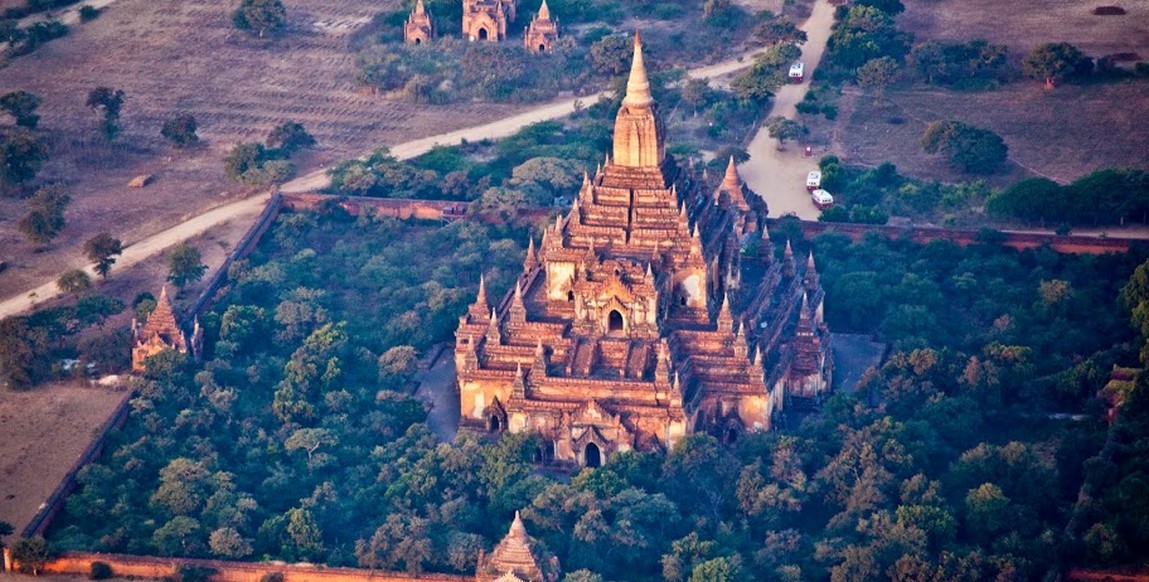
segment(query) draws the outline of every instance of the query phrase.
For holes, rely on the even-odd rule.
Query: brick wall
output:
[[[429,574],[414,576],[405,574],[349,568],[333,568],[301,564],[231,562],[223,561],[150,557],[115,554],[69,552],[55,559],[45,566],[44,573],[74,574],[88,575],[93,562],[98,561],[108,564],[116,576],[126,577],[161,578],[175,573],[177,568],[182,564],[215,569],[218,573],[211,579],[217,582],[258,582],[263,575],[274,573],[282,573],[286,582],[448,582],[470,582],[474,580],[472,576]]]

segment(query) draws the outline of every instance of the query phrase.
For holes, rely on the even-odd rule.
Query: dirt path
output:
[[[817,220],[820,212],[812,203],[805,187],[806,174],[817,169],[817,157],[805,157],[800,146],[792,145],[783,151],[778,150],[778,141],[770,137],[764,126],[755,136],[748,147],[750,160],[738,169],[750,188],[767,200],[770,216],[777,217],[792,213],[804,220]],[[802,49],[801,61],[805,64],[806,78],[810,79],[824,52],[833,22],[834,7],[826,0],[818,0],[810,17],[800,28],[806,32],[808,38]],[[793,118],[796,114],[796,106],[805,96],[809,89],[809,81],[785,86],[775,94],[773,107],[769,115]]]
[[[458,393],[455,387],[455,371],[453,346],[449,346],[440,355],[432,367],[417,378],[420,382],[415,396],[431,408],[426,421],[429,428],[442,442],[453,442],[458,430],[460,413],[460,402]]]
[[[456,145],[463,140],[472,141],[505,137],[532,123],[560,118],[572,114],[578,106],[596,102],[606,91],[590,95],[557,101],[494,122],[406,142],[391,147],[391,153],[400,159],[410,159],[426,152],[436,145]],[[269,195],[261,195],[220,206],[166,230],[159,232],[125,248],[115,267],[119,270],[156,255],[171,246],[203,233],[219,223],[242,217],[256,217],[267,201]],[[34,307],[35,303],[49,300],[59,295],[54,278],[36,287],[8,297],[0,302],[0,318],[20,314]],[[688,71],[690,77],[712,79],[749,67],[758,49],[717,64]],[[281,187],[282,191],[292,193],[312,191],[324,188],[331,183],[325,168],[289,181]],[[92,273],[92,264],[85,268]]]

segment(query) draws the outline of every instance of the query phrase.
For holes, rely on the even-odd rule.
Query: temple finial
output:
[[[734,155],[731,155],[729,161],[723,181],[723,185],[729,187],[727,188],[735,189],[741,186],[741,179],[737,171]]]
[[[636,28],[634,40],[634,53],[632,65],[627,84],[626,95],[623,100],[622,105],[626,107],[644,108],[650,106],[654,101],[650,92],[650,85],[644,62],[642,45],[639,33]]]
[[[538,15],[538,20],[551,20],[551,15],[546,0],[543,0]]]

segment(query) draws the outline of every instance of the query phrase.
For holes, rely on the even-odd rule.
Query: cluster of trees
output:
[[[290,161],[290,157],[299,151],[314,146],[316,141],[299,122],[286,122],[274,128],[269,133],[264,143],[254,142],[238,142],[224,159],[224,173],[228,179],[250,185],[265,185],[281,183],[288,180],[296,170]]]
[[[235,27],[249,32],[261,38],[270,33],[279,32],[286,24],[286,9],[281,0],[243,0],[232,14],[232,21]]]
[[[0,20],[0,43],[7,43],[3,53],[4,58],[13,58],[29,54],[48,42],[66,36],[69,31],[67,26],[56,20],[51,20],[35,22],[25,28],[21,28],[17,20]]]
[[[1019,220],[1042,225],[1107,225],[1134,222],[1144,224],[1149,220],[1149,173],[1135,169],[1106,169],[1091,172],[1064,186],[1046,178],[1032,178],[1019,181],[991,195],[986,202],[986,212],[997,218]]]
[[[561,482],[534,469],[539,444],[531,435],[505,435],[491,444],[466,435],[451,443],[439,443],[423,425],[424,410],[404,391],[417,353],[450,336],[483,271],[492,289],[506,289],[519,270],[525,233],[463,221],[432,230],[366,215],[354,219],[331,207],[318,214],[284,214],[251,258],[233,267],[234,286],[205,322],[210,358],[197,368],[170,351],[152,358],[132,415],[100,462],[86,468],[51,540],[56,547],[243,559],[303,560],[368,568],[471,573],[480,549],[489,549],[504,533],[514,511],[521,509],[530,534],[562,562],[570,580],[615,579],[726,580],[830,578],[834,580],[1034,579],[1057,567],[1062,547],[1076,547],[1101,563],[1126,558],[1141,538],[1121,537],[1125,553],[1106,553],[1115,531],[1125,536],[1141,513],[1082,520],[1082,537],[1062,535],[1082,479],[1127,479],[1122,496],[1104,497],[1096,512],[1128,500],[1138,467],[1118,457],[1118,472],[1095,471],[1085,461],[1100,452],[1104,426],[1045,419],[1045,412],[1092,410],[1087,402],[1107,379],[1110,366],[1137,357],[1125,313],[1116,300],[1125,278],[1145,256],[1073,257],[1043,249],[1021,253],[984,244],[965,249],[941,242],[923,247],[874,239],[856,245],[832,234],[813,241],[827,293],[827,317],[834,329],[882,334],[895,353],[855,394],[839,393],[816,414],[781,432],[748,435],[733,447],[702,434],[685,438],[667,453],[625,453]],[[779,241],[797,231],[783,222],[773,230]]]
[[[961,43],[950,43],[934,40],[930,40],[913,47],[907,59],[918,76],[928,83],[959,88],[995,80],[1000,78],[1007,59],[1007,46],[991,44],[983,40],[977,40]]]
[[[88,363],[94,364],[102,372],[113,373],[126,367],[130,351],[130,340],[127,330],[117,330],[88,334],[78,343],[75,338],[80,332],[93,326],[100,326],[109,317],[123,311],[124,305],[119,301],[103,295],[95,294],[79,297],[74,305],[41,310],[27,316],[10,317],[0,321],[0,386],[15,389],[26,389],[51,378],[65,377],[65,372],[59,367],[62,358],[79,358],[83,364],[74,368],[78,372],[86,369]]]
[[[28,213],[18,222],[17,227],[29,242],[42,247],[48,245],[63,229],[65,225],[64,211],[71,202],[71,196],[62,185],[55,184],[41,187],[27,201]]]
[[[1008,158],[1008,147],[1000,136],[989,130],[956,121],[933,121],[924,130],[921,141],[924,152],[944,155],[950,166],[957,171],[968,173],[987,174],[992,173],[1001,167]]]
[[[121,90],[101,86],[90,91],[85,105],[101,116],[100,129],[103,135],[109,140],[113,139],[120,131],[119,117],[126,93]]]
[[[856,79],[859,70],[872,61],[889,58],[896,64],[902,63],[909,52],[912,41],[912,35],[895,27],[895,16],[905,8],[897,0],[893,2],[877,1],[854,2],[839,7],[835,13],[836,23],[828,42],[825,62],[827,66],[826,79]]]

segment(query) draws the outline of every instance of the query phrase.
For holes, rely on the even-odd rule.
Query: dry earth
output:
[[[13,524],[18,532],[26,525],[91,441],[95,430],[101,425],[124,397],[126,392],[82,386],[69,382],[51,384],[26,392],[0,391],[0,520]]]
[[[1070,42],[1093,56],[1129,51],[1139,52],[1146,58],[1145,50],[1149,43],[1149,3],[1144,0],[1108,0],[1092,2],[1077,0],[1033,0],[1022,2],[1002,2],[998,0],[904,0],[906,11],[900,17],[900,25],[920,38],[960,41],[982,38],[995,43],[1008,45],[1021,53],[1048,42]],[[1101,5],[1119,5],[1128,11],[1124,16],[1095,16],[1091,9]]]
[[[971,179],[948,168],[943,159],[922,153],[918,140],[928,122],[952,118],[999,133],[1009,145],[1010,166],[987,181],[998,186],[1023,177],[1042,175],[1065,183],[1096,169],[1112,167],[1149,167],[1149,121],[1143,113],[1149,109],[1149,84],[1143,80],[1081,86],[1068,84],[1046,92],[1039,83],[1023,80],[989,92],[955,92],[926,87],[890,91],[880,100],[849,87],[839,102],[840,116],[831,124],[820,118],[808,120],[815,135],[828,136],[835,152],[851,162],[870,166],[889,160],[909,175],[953,182]],[[1092,56],[1131,51],[1149,58],[1149,2],[1114,2],[1129,11],[1125,16],[1093,16],[1090,11],[1097,3],[1059,0],[1002,4],[992,0],[905,0],[907,10],[899,19],[900,26],[913,32],[918,40],[933,39],[960,41],[982,38],[1011,47],[1015,67],[1023,54],[1041,43],[1068,41]]]
[[[69,225],[48,251],[35,254],[14,228],[24,209],[22,201],[0,198],[0,258],[11,265],[0,276],[0,295],[15,293],[83,261],[79,251],[83,241],[104,229],[130,243],[247,193],[224,180],[220,159],[237,140],[262,140],[271,127],[288,120],[300,121],[320,141],[317,151],[299,161],[301,173],[379,147],[507,116],[515,107],[486,104],[435,107],[392,102],[354,87],[355,58],[350,48],[351,32],[377,13],[397,5],[395,1],[337,0],[320,3],[288,0],[289,30],[274,42],[253,39],[231,27],[229,13],[234,3],[227,0],[164,2],[120,0],[107,7],[99,19],[74,28],[72,33],[0,68],[0,87],[32,91],[43,98],[41,126],[52,142],[50,158],[40,179],[68,184],[75,200],[68,212]],[[89,89],[103,85],[125,90],[124,133],[110,146],[96,135],[98,118],[84,104]],[[158,136],[164,120],[179,111],[195,114],[204,144],[187,152],[173,149]],[[155,174],[156,182],[143,190],[128,189],[125,183],[138,174]]]

